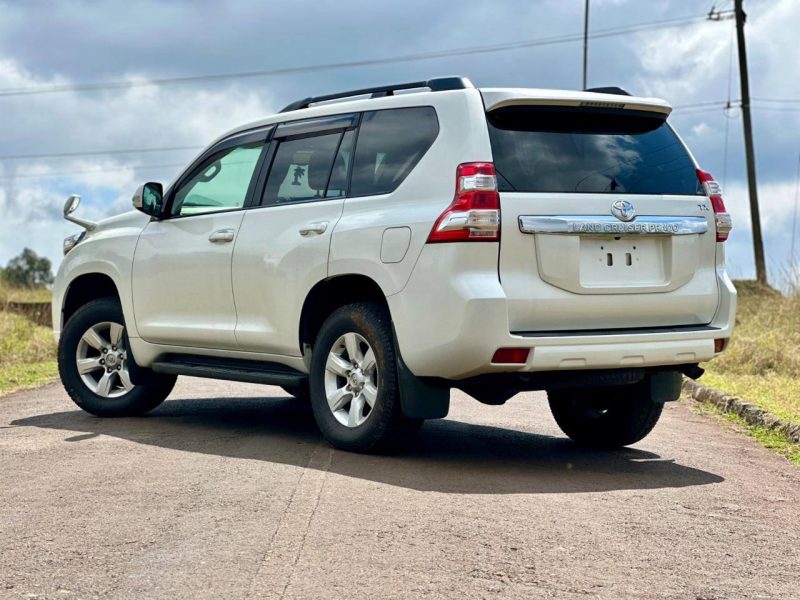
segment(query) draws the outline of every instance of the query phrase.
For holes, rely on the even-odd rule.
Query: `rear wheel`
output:
[[[636,384],[621,386],[548,391],[549,404],[553,415],[561,430],[577,443],[587,446],[612,448],[626,446],[639,441],[648,435],[658,421],[662,412],[663,404],[651,401],[649,386]]]
[[[368,452],[379,448],[418,429],[422,421],[411,421],[402,417],[396,367],[396,360],[389,316],[384,308],[372,303],[358,303],[345,306],[335,311],[323,324],[314,346],[310,378],[311,402],[316,421],[325,438],[337,448],[358,452]]]
[[[115,299],[105,298],[93,301],[80,308],[67,322],[59,340],[58,357],[59,372],[65,389],[74,402],[82,409],[97,416],[110,417],[139,415],[153,409],[166,399],[175,384],[176,377],[156,374],[140,369],[147,380],[147,384],[134,384],[131,378],[131,369],[134,365],[130,353],[121,306]]]

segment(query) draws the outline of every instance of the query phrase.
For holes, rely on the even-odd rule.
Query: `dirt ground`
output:
[[[309,409],[277,388],[182,378],[169,401],[144,418],[101,420],[77,410],[57,384],[0,399],[0,598],[572,598],[800,598],[800,470],[747,438],[679,404],[670,404],[653,434],[633,448],[613,452],[581,451],[559,433],[541,393],[519,395],[503,407],[484,406],[455,391],[449,419],[427,423],[410,450],[383,456],[354,455],[334,450],[317,434]]]

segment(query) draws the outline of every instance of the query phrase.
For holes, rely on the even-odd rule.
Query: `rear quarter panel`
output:
[[[416,167],[394,192],[389,194],[346,199],[342,216],[334,230],[330,251],[329,276],[345,274],[363,274],[376,281],[387,296],[397,293],[405,286],[436,219],[453,200],[456,168],[461,162],[491,161],[491,152],[481,96],[476,89],[467,90],[429,94],[423,102],[414,102],[413,95],[397,96],[398,108],[409,106],[433,106],[436,110],[440,130],[436,139]],[[408,249],[398,262],[385,262],[380,259],[385,230],[396,227],[408,227],[411,231]]]

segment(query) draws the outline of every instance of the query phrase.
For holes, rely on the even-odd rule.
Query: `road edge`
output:
[[[700,384],[690,378],[684,378],[682,385],[683,391],[694,400],[700,403],[712,405],[722,412],[736,415],[752,426],[762,427],[780,434],[790,442],[800,445],[800,424],[792,423],[782,419],[737,396]]]

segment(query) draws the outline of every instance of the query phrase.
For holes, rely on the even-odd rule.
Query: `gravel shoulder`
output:
[[[335,451],[320,438],[308,409],[277,388],[182,378],[170,400],[145,418],[101,420],[78,411],[57,384],[14,394],[0,400],[0,594],[1,598],[242,598],[501,597],[690,598],[796,598],[800,558],[800,470],[765,448],[678,403],[669,405],[654,433],[633,448],[614,452],[585,451],[575,447],[558,432],[541,394],[521,394],[502,407],[483,406],[455,391],[449,419],[426,424],[412,449],[386,456],[362,456]]]

